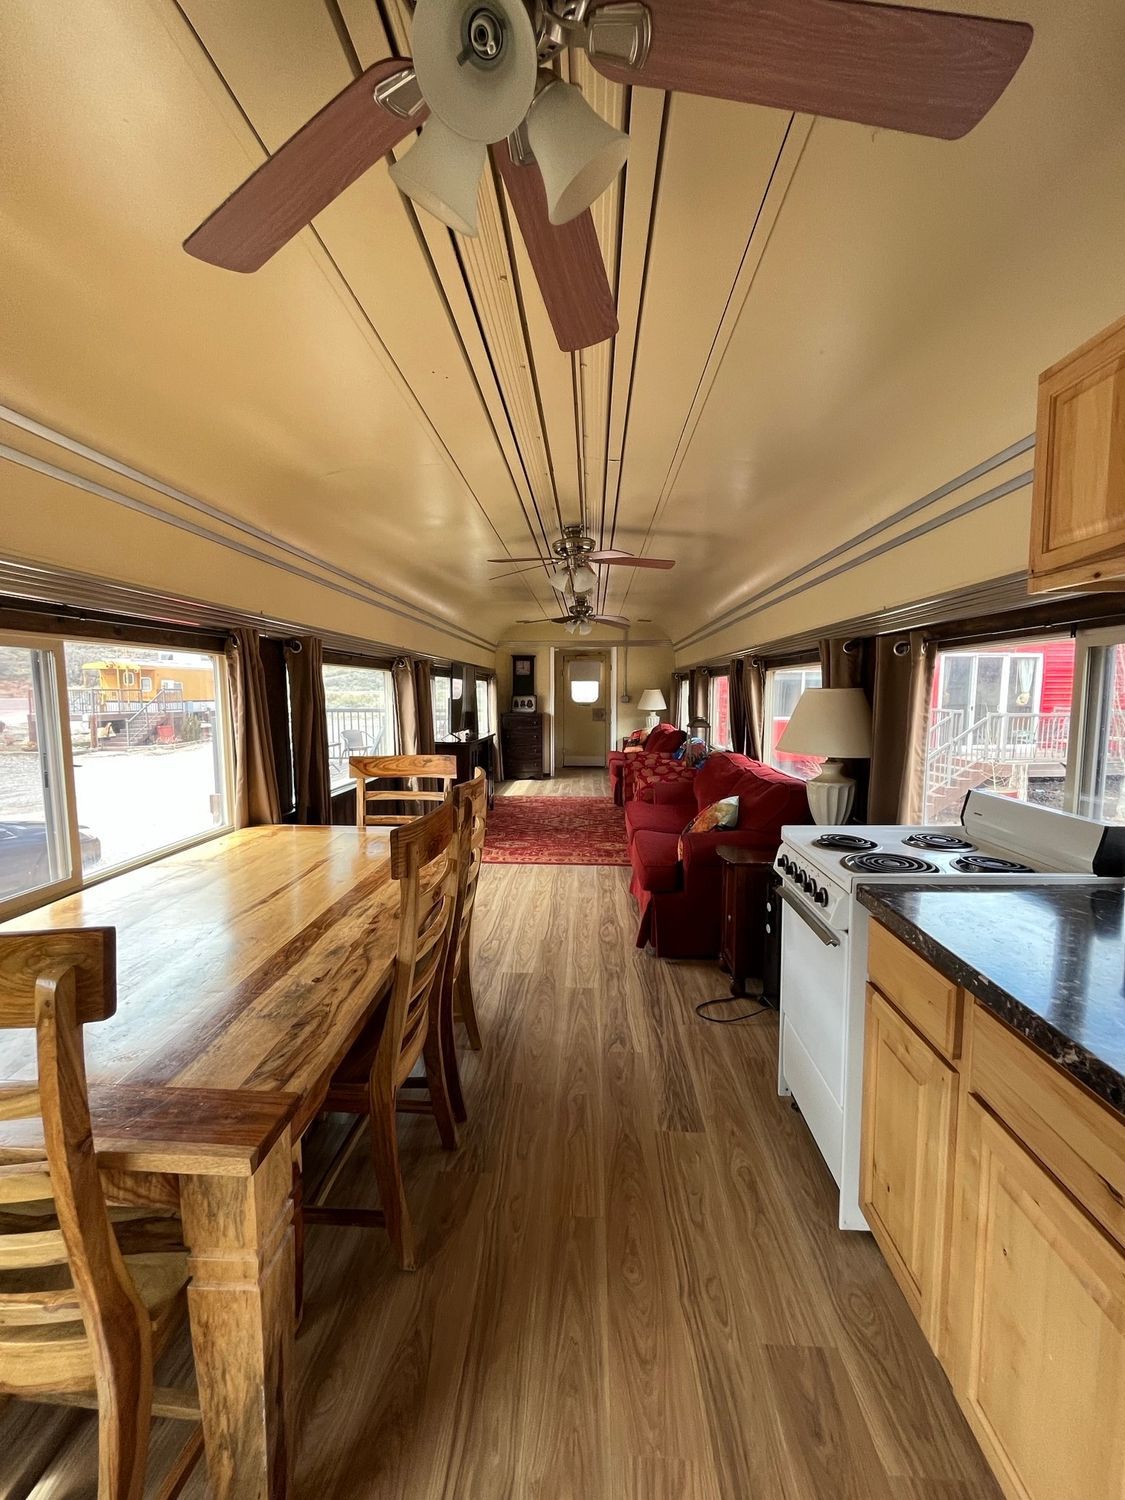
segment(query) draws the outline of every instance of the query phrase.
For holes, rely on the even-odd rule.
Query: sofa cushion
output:
[[[687,737],[684,731],[669,723],[658,723],[648,735],[644,742],[644,748],[646,752],[669,754],[675,751],[683,744]]]
[[[632,847],[632,859],[635,887],[653,893],[665,893],[678,891],[680,883],[680,866],[677,849],[678,837],[676,833],[641,830],[636,834]]]
[[[626,805],[626,828],[630,841],[640,831],[657,831],[678,836],[684,825],[684,810],[682,805],[668,806],[633,800]]]
[[[689,784],[693,775],[689,768],[667,755],[650,755],[646,752],[641,763],[631,768],[628,796],[644,800],[653,800],[647,795],[655,786],[666,783],[682,784],[686,790],[684,800],[690,800]]]

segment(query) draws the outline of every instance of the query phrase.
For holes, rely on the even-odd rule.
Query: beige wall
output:
[[[619,738],[644,724],[647,716],[636,709],[637,700],[646,688],[659,687],[670,704],[673,651],[670,641],[648,638],[623,650],[621,632],[597,627],[590,636],[582,639],[582,646],[616,648],[617,734]],[[545,731],[544,768],[550,765],[550,748],[554,725],[551,713],[551,647],[574,647],[577,642],[558,626],[526,626],[520,633],[500,641],[495,658],[499,704],[501,713],[509,710],[512,691],[512,655],[527,655],[534,658],[536,690],[539,710],[546,716]],[[619,697],[627,691],[631,700],[629,704],[622,704]]]

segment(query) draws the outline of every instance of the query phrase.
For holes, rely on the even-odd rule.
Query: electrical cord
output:
[[[699,1003],[695,1007],[696,1014],[706,1021],[713,1024],[733,1024],[745,1021],[750,1021],[772,1012],[772,1007],[765,1003],[760,1003],[756,1008],[736,1016],[712,1016],[706,1012],[713,1006],[726,1005],[738,1000],[749,998],[733,995]]]

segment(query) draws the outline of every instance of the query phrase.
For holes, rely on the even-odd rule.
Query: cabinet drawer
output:
[[[968,1079],[971,1092],[985,1102],[1121,1246],[1125,1246],[1125,1122],[1092,1096],[980,1005],[974,1003],[971,1010]]]
[[[870,980],[944,1057],[955,1061],[961,1054],[961,1042],[963,999],[960,990],[877,922],[872,921],[869,928],[868,972]]]

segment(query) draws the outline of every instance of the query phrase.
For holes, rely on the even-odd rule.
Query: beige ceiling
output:
[[[616,341],[571,358],[557,351],[522,248],[491,181],[483,189],[481,238],[461,241],[404,202],[377,166],[258,274],[243,278],[191,260],[179,242],[256,164],[364,66],[409,45],[403,0],[91,0],[61,10],[37,0],[8,0],[0,9],[0,398],[7,405],[385,592],[407,607],[495,640],[518,619],[547,618],[557,603],[541,569],[495,583],[486,558],[543,549],[562,521],[583,519],[603,542],[678,559],[675,572],[609,575],[601,602],[678,637],[1023,436],[1033,427],[1035,371],[1124,310],[1125,293],[1125,8],[1114,0],[959,0],[958,9],[1028,18],[1038,29],[1030,59],[996,109],[965,141],[950,144],[691,97],[615,89],[583,67],[579,80],[605,115],[631,129],[630,167],[595,211],[623,325]]]

